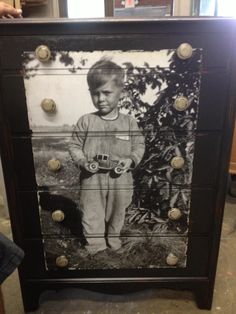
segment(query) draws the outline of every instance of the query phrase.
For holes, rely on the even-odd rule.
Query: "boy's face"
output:
[[[108,115],[112,116],[113,113],[117,113],[118,108],[117,107],[120,97],[122,91],[122,87],[118,86],[114,80],[113,81],[112,77],[108,77],[108,79],[106,83],[94,90],[90,91],[92,99],[94,105],[98,110],[100,114],[104,116]]]

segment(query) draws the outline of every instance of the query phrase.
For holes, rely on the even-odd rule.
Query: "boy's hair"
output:
[[[124,71],[120,66],[113,62],[105,58],[103,58],[97,62],[92,66],[88,72],[87,77],[87,82],[90,90],[95,90],[105,84],[112,76],[112,79],[115,83],[117,85],[122,88],[123,88],[124,84],[124,75],[125,75]]]

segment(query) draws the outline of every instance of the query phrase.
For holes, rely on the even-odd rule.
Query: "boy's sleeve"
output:
[[[86,137],[87,129],[87,125],[86,120],[84,116],[82,116],[78,121],[72,134],[71,141],[70,140],[69,151],[71,156],[73,160],[76,164],[80,165],[81,161],[85,159],[87,159],[86,158],[83,151],[84,144]]]
[[[131,158],[133,161],[135,165],[135,167],[139,164],[144,154],[145,150],[145,141],[141,131],[140,130],[135,119],[131,119],[130,132],[131,130],[131,146],[132,144],[131,151]]]

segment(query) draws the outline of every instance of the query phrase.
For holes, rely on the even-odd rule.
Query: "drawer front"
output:
[[[211,132],[209,133],[197,133],[196,136],[190,132],[186,133],[164,132],[155,132],[153,133],[147,133],[145,137],[145,155],[137,168],[133,173],[133,178],[134,186],[140,189],[155,188],[159,182],[168,182],[173,184],[182,185],[206,186],[214,184],[217,176],[217,168],[219,160],[220,134]],[[13,144],[15,169],[17,174],[18,186],[20,190],[33,190],[39,187],[61,186],[66,187],[80,187],[80,170],[77,164],[70,155],[69,145],[71,138],[67,136],[63,137],[56,137],[44,137],[22,138],[13,138]],[[181,157],[184,161],[182,168],[176,169],[171,163],[175,157]],[[55,171],[48,168],[48,162],[53,159],[59,160],[60,164],[59,170],[55,166]],[[132,180],[130,173],[128,184],[121,179],[118,183],[117,188],[130,188]],[[100,187],[91,179],[86,188],[98,189]],[[33,145],[33,152],[32,154],[31,140]],[[111,138],[112,134],[106,137]]]
[[[122,238],[127,250],[124,247],[119,253],[108,249],[93,256],[87,253],[83,247],[83,241],[79,238],[66,238],[62,239],[44,238],[43,241],[39,240],[29,240],[25,241],[24,249],[26,253],[22,266],[24,267],[26,278],[32,279],[42,278],[40,279],[53,278],[75,278],[78,282],[81,280],[89,282],[91,280],[99,281],[100,278],[104,282],[109,278],[113,278],[114,281],[124,278],[140,278],[140,270],[142,270],[142,280],[148,281],[148,278],[161,277],[178,277],[187,276],[192,277],[203,276],[207,276],[208,266],[208,256],[211,243],[209,237],[191,237],[188,241],[188,250],[186,250],[186,238],[171,237],[167,238],[157,237],[145,238],[142,237],[138,238]],[[172,266],[167,264],[166,260],[170,253],[175,254],[179,257],[178,264]],[[65,267],[57,267],[56,262],[66,265],[65,256],[68,262]]]
[[[123,208],[124,214],[124,218],[120,217],[119,221],[123,219],[121,232],[123,235],[134,236],[145,234],[182,234],[187,233],[190,207],[190,190],[184,189],[171,188],[167,189],[166,186],[160,186],[158,190],[138,190],[136,191],[118,190],[119,196],[124,199],[130,196],[132,202],[125,208]],[[80,197],[85,198],[84,194],[74,190],[66,190],[64,191],[40,192],[38,193],[42,234],[47,235],[51,235],[56,234],[60,235],[81,236],[82,232],[82,224],[83,210],[80,206]],[[86,195],[91,195],[91,206],[100,206],[101,196],[101,190],[93,190],[90,192],[85,191]],[[103,236],[104,232],[94,234],[93,232],[92,236]],[[94,224],[96,224],[98,219],[94,212]],[[105,209],[101,209],[101,218],[103,211],[105,216]],[[109,193],[118,194],[116,190]]]
[[[163,185],[156,190],[138,190],[133,192],[133,196],[131,204],[125,209],[126,213],[122,233],[123,236],[137,236],[141,234],[170,235],[170,234],[181,235],[187,232],[194,235],[209,234],[213,220],[215,191],[208,189],[195,189],[191,190]],[[57,235],[58,236],[81,237],[83,234],[79,202],[80,192],[77,190],[54,190],[50,191],[41,191],[37,193],[31,192],[23,192],[19,193],[19,220],[21,223],[23,235],[27,238],[38,238],[42,235],[47,236]]]
[[[83,269],[126,269],[149,268],[169,268],[173,267],[182,268],[186,267],[186,261],[187,257],[186,253],[187,249],[187,238],[178,237],[158,237],[154,236],[146,237],[141,236],[139,237],[121,237],[119,241],[121,241],[122,245],[120,249],[115,251],[108,248],[104,251],[100,251],[95,254],[87,251],[86,246],[84,248],[84,241],[80,238],[71,238],[55,239],[43,238],[43,245],[45,254],[46,270],[56,270],[65,264],[60,264],[60,257],[62,258],[61,262],[63,263],[63,258],[65,257],[64,262],[69,264],[65,266],[68,270]],[[102,239],[99,238],[90,238],[89,241],[97,243]],[[112,243],[118,239],[114,237],[109,237],[108,241]]]
[[[35,94],[31,93],[31,100],[27,99],[29,107],[30,121],[28,117],[25,91],[24,82],[22,76],[12,75],[5,75],[2,79],[2,95],[3,105],[8,119],[11,132],[15,134],[25,132],[29,132],[29,129],[40,130],[40,125],[44,127],[42,131],[44,132],[48,129],[55,131],[66,130],[71,130],[81,115],[95,110],[89,97],[88,87],[86,85],[81,92],[77,83],[78,75],[72,74],[62,76],[58,76],[60,86],[63,85],[60,89],[55,83],[56,78],[52,75],[47,76],[43,75],[33,77],[26,83],[29,85],[34,82],[32,88],[36,89]],[[191,105],[187,111],[179,112],[173,108],[174,101],[165,103],[164,106],[160,106],[158,102],[155,106],[155,115],[160,118],[156,119],[157,126],[184,130],[197,127],[198,130],[216,130],[222,129],[225,112],[225,105],[228,101],[227,94],[229,86],[228,73],[225,71],[215,71],[201,74],[201,82],[199,98],[199,105],[195,100]],[[45,98],[53,99],[56,102],[57,110],[55,114],[47,114],[42,110],[41,103]],[[81,103],[82,96],[87,98],[86,107],[84,102]],[[72,81],[76,83],[76,87],[72,86]],[[14,93],[12,93],[11,86],[14,86]],[[154,109],[154,107],[150,109],[150,115]],[[72,97],[79,99],[72,101]],[[65,83],[68,88],[65,89]],[[199,106],[197,119],[197,110]],[[148,129],[148,123],[145,128]]]
[[[127,174],[121,175],[119,181],[115,172],[120,160],[128,158],[137,152],[141,158],[145,149],[144,157],[136,171],[132,171],[137,178],[135,184],[139,188],[146,184],[150,188],[160,181],[168,181],[174,184],[182,184],[189,185],[191,182],[194,147],[194,135],[191,133],[178,134],[174,133],[158,132],[147,134],[145,138],[146,147],[139,148],[140,143],[144,141],[142,136],[134,135],[124,132],[121,134],[115,133],[102,136],[87,136],[81,149],[80,140],[64,137],[33,137],[32,141],[36,179],[38,186],[48,186],[59,185],[68,186],[79,185],[79,178],[80,168],[76,159],[80,156],[82,150],[84,155],[91,163],[96,162],[98,167],[98,174],[105,172],[109,172],[109,177],[117,179],[116,188],[128,188],[132,187],[132,180],[128,179]],[[91,189],[98,189],[100,187],[95,179],[93,179],[96,175],[84,170],[81,173],[82,188]],[[178,165],[178,158],[182,158],[184,164]],[[55,169],[49,164],[53,159],[55,162]],[[78,138],[84,138],[83,134],[78,134]],[[126,176],[128,180],[122,180],[122,176]],[[59,166],[56,168],[56,160]],[[135,148],[131,147],[136,144]],[[146,183],[146,179],[150,181]]]
[[[69,35],[63,36],[28,36],[16,37],[12,36],[1,39],[1,55],[2,67],[5,69],[21,69],[22,61],[22,56],[26,51],[30,52],[35,51],[38,46],[43,45],[47,45],[51,51],[84,51],[105,50],[125,50],[140,50],[145,50],[150,51],[163,49],[176,49],[182,43],[189,43],[194,47],[202,48],[204,51],[204,67],[227,67],[230,56],[232,41],[232,34],[225,32],[222,35],[222,29],[226,26],[219,23],[217,32],[213,27],[213,31],[206,33],[207,27],[203,32],[199,33],[199,27],[188,35],[189,25],[182,28],[181,33],[173,32],[166,34],[161,33],[157,34],[150,34],[160,31],[160,27],[156,25],[149,29],[149,34],[141,34],[146,26],[142,27],[142,23],[139,23],[141,31],[137,34],[137,23],[136,26],[136,31],[132,31],[132,34],[127,34],[129,27],[121,34],[117,34],[116,31],[112,31],[113,26],[109,29],[105,26],[105,33],[111,32],[111,35],[93,35],[90,31],[88,36],[84,35],[78,36]],[[14,42],[15,49],[12,49],[12,42]],[[84,26],[78,26],[78,31]],[[229,49],[220,49],[223,47],[229,47]],[[9,57],[9,50],[11,54]]]

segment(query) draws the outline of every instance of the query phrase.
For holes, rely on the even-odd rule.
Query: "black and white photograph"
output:
[[[58,267],[70,269],[114,269],[186,267],[187,263],[186,253],[188,248],[188,226],[191,204],[191,190],[201,77],[202,48],[194,48],[191,59],[182,59],[177,56],[176,50],[142,51],[99,51],[89,52],[67,51],[54,51],[46,65],[38,61],[33,52],[24,52],[23,72],[29,122],[32,133],[32,146],[36,180],[38,188],[38,200],[46,268],[54,271]],[[60,234],[60,239],[53,241]]]

